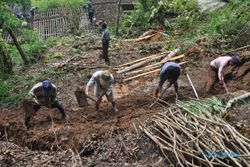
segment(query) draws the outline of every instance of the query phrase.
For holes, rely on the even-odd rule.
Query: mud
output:
[[[119,76],[115,74],[116,82],[114,90],[118,112],[113,114],[111,104],[104,99],[100,106],[100,112],[96,114],[94,102],[89,101],[90,105],[86,107],[79,107],[74,92],[78,86],[86,86],[89,76],[97,70],[110,68],[103,65],[103,60],[99,57],[101,50],[93,49],[89,48],[87,55],[83,54],[83,57],[77,58],[61,66],[72,57],[72,53],[69,48],[65,50],[63,46],[56,46],[47,52],[53,55],[57,52],[62,53],[63,57],[54,61],[48,61],[42,60],[25,72],[27,76],[32,75],[36,69],[42,69],[47,68],[55,70],[59,69],[63,72],[64,76],[51,75],[50,78],[58,88],[58,98],[65,108],[68,118],[64,121],[59,119],[61,114],[55,109],[41,108],[31,121],[31,128],[27,130],[23,128],[23,111],[19,108],[10,109],[5,107],[0,113],[0,136],[1,142],[4,141],[14,143],[19,147],[28,149],[37,153],[36,151],[53,151],[60,152],[71,149],[79,153],[83,165],[88,166],[102,166],[117,165],[121,166],[128,165],[132,166],[158,164],[157,166],[165,166],[166,162],[161,158],[160,154],[150,140],[137,131],[138,120],[144,122],[156,113],[164,111],[167,105],[162,103],[157,103],[150,109],[151,104],[155,102],[154,94],[158,81],[158,74],[153,75],[126,83],[121,84]],[[183,67],[179,82],[179,89],[180,95],[179,100],[187,100],[196,98],[192,88],[185,74],[188,73],[201,99],[210,96],[204,92],[207,78],[207,68],[209,63],[214,57],[209,54],[205,55],[200,54],[193,57],[189,57],[191,64]],[[127,43],[119,43],[121,49],[117,49],[114,43],[111,48],[111,65],[117,65],[143,57],[156,52],[161,48],[157,44]],[[250,76],[249,67],[249,54],[243,60],[243,65],[240,67],[228,68],[226,75],[226,81],[230,92],[241,90],[250,91],[249,80]],[[249,107],[237,109],[235,116],[230,120],[235,126],[240,119],[245,118],[249,121],[250,117],[245,117],[248,112],[244,112],[245,110],[249,111]],[[173,87],[164,94],[163,99],[171,105],[175,105],[175,93]],[[217,83],[212,95],[223,95],[227,92]],[[138,49],[147,48],[147,45],[151,47],[145,51],[138,54]],[[71,161],[63,155],[60,163]],[[83,50],[87,47],[83,42],[79,47]],[[27,158],[27,162],[32,160],[32,158]],[[46,166],[47,162],[41,165]]]

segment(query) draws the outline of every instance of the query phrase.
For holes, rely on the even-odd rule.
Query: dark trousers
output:
[[[33,103],[31,104],[33,109],[34,109],[34,113],[32,113],[25,111],[24,116],[24,123],[27,127],[29,124],[29,122],[32,116],[34,116],[37,111],[41,108],[41,105],[36,103]],[[51,106],[51,108],[57,108],[62,116],[63,120],[66,116],[64,109],[61,104],[60,105],[57,99]]]
[[[109,41],[104,41],[106,42],[103,41],[102,43],[103,57],[105,61],[105,63],[109,63],[108,51],[109,45]]]

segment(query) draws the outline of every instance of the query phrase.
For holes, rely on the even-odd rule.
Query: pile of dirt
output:
[[[59,102],[62,103],[68,116],[68,120],[64,121],[59,119],[60,115],[57,109],[53,109],[41,108],[37,114],[31,121],[32,128],[27,130],[23,129],[23,111],[19,108],[12,109],[8,108],[3,109],[0,113],[0,143],[5,153],[0,158],[1,166],[18,166],[70,166],[82,164],[82,166],[106,166],[110,165],[119,166],[123,166],[127,165],[132,166],[147,165],[166,166],[166,163],[157,151],[157,149],[147,137],[135,132],[136,123],[138,119],[143,122],[150,118],[156,113],[164,111],[166,106],[165,104],[157,103],[151,108],[148,107],[156,101],[153,95],[157,85],[159,77],[157,74],[120,84],[118,75],[114,75],[118,80],[114,87],[114,91],[117,98],[116,102],[119,112],[112,113],[110,104],[104,100],[100,107],[100,113],[96,114],[94,104],[84,108],[79,108],[75,96],[74,92],[79,85],[85,86],[89,79],[90,75],[97,70],[108,69],[112,71],[112,67],[105,66],[103,59],[99,56],[101,52],[99,43],[94,41],[88,41],[88,39],[81,38],[70,44],[60,46],[56,46],[47,51],[46,55],[60,55],[60,58],[52,58],[49,62],[47,57],[46,57],[33,66],[22,71],[22,75],[32,78],[49,73],[49,77],[58,88],[58,94]],[[164,47],[164,43],[136,43],[113,41],[111,45],[110,53],[111,65],[114,66],[135,60],[152,54],[161,52]],[[187,66],[187,71],[193,82],[200,98],[203,98],[207,96],[204,91],[204,87],[207,79],[207,67],[212,57],[200,55],[195,58],[197,58]],[[232,69],[233,73],[228,75],[227,80],[230,91],[234,91],[240,89],[249,90],[249,85],[248,78],[250,73],[249,70],[249,59],[244,57],[242,67],[236,67]],[[196,98],[183,69],[179,81],[180,100],[186,100]],[[170,105],[175,105],[175,98],[174,89],[170,88],[163,97]],[[216,93],[216,95],[226,93],[221,86]],[[4,142],[16,143],[13,147]],[[187,56],[187,60],[192,57]],[[17,90],[22,88],[17,86]],[[245,83],[241,85],[238,83]]]
[[[158,165],[166,165],[165,161],[157,150],[154,144],[145,136],[140,132],[137,134],[128,134],[124,136],[117,134],[112,134],[109,138],[104,140],[101,136],[93,135],[87,139],[76,149],[72,144],[71,148],[65,149],[61,149],[57,151],[43,151],[31,150],[17,145],[9,142],[1,142],[0,145],[1,152],[0,159],[0,165],[4,167],[11,166],[78,166],[108,166],[112,165],[117,166],[131,166]]]

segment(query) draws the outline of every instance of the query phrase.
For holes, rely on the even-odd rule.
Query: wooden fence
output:
[[[28,24],[28,26],[32,29],[36,30],[40,34],[42,38],[46,40],[51,37],[57,37],[62,35],[68,30],[71,28],[72,19],[74,19],[74,15],[69,11],[62,7],[52,9],[46,12],[37,13],[31,20]],[[91,30],[92,27],[89,24],[89,22],[87,18],[85,8],[83,7],[79,7],[77,12],[81,15],[80,16],[79,28],[84,29],[87,31]],[[12,41],[8,33],[4,31],[3,37],[7,42],[11,42]]]

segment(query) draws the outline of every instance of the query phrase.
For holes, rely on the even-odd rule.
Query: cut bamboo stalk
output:
[[[138,73],[148,71],[159,67],[163,64],[169,61],[171,61],[179,59],[184,57],[186,55],[180,55],[178,56],[166,59],[164,60],[166,61],[162,61],[158,63],[150,65],[143,67],[142,68],[144,69],[135,70],[137,71],[132,71],[128,73],[126,73],[127,77],[129,75]]]
[[[190,83],[190,84],[192,87],[197,99],[199,100],[199,97],[193,84],[187,72],[186,75]]]
[[[163,54],[167,54],[171,52],[172,51],[166,51],[156,54],[152,55],[139,59],[138,59],[134,61],[133,61],[123,64],[113,67],[115,68],[124,67],[125,66],[139,62],[144,60],[159,56]]]
[[[153,59],[148,59],[132,65],[117,72],[119,74],[126,72],[139,67],[143,66],[143,65],[148,63],[162,58],[166,56],[164,55],[160,55],[162,56],[151,58]],[[175,50],[168,54],[166,57],[172,57],[177,54],[180,50],[181,49],[175,49]]]
[[[123,82],[129,81],[136,78],[148,75],[153,73],[161,71],[159,70],[161,69],[158,69],[144,73],[131,77],[124,79]],[[179,65],[181,65],[187,63],[188,61],[184,62],[179,63]]]
[[[162,60],[161,61],[161,62],[154,64],[146,66],[145,67],[145,68],[152,67],[156,65],[163,65],[161,64],[165,63],[169,61],[173,61],[184,57],[186,56],[184,54],[174,57],[170,58],[166,58]]]

